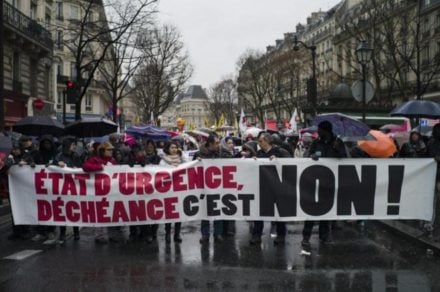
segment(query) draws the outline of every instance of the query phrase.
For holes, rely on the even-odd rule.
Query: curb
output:
[[[8,201],[7,200],[3,200],[2,204],[0,206],[0,216],[4,216],[9,214],[11,213],[11,209]]]
[[[405,236],[414,242],[416,242],[421,245],[429,249],[435,250],[436,252],[440,252],[440,241],[437,241],[433,238],[428,236],[422,231],[416,228],[407,225],[401,222],[392,220],[388,221],[378,220],[378,222],[388,228]]]

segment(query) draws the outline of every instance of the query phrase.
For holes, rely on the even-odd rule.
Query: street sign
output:
[[[353,84],[351,88],[352,93],[355,100],[359,102],[362,102],[362,96],[363,82],[364,81],[358,80],[353,83]],[[365,100],[367,104],[374,96],[374,88],[370,81],[366,81],[365,88]]]

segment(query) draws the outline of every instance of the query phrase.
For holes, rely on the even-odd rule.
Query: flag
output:
[[[209,128],[209,121],[207,117],[205,117],[204,122],[204,127]]]
[[[267,131],[267,120],[268,120],[267,116],[267,112],[265,109],[264,116],[264,130]]]
[[[219,119],[217,124],[217,128],[223,127],[225,122],[225,119],[223,113],[222,113]]]
[[[243,108],[241,109],[239,125],[239,130],[243,133],[244,133],[247,127],[246,122],[246,118],[244,113]]]
[[[297,115],[297,110],[296,107],[292,115],[291,119],[289,123],[290,125],[289,124],[289,129],[294,132],[298,132],[297,122],[296,122],[298,114]]]

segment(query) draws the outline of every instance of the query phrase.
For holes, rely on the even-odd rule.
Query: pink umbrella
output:
[[[124,143],[129,146],[133,146],[136,142],[136,141],[135,137],[129,134],[125,133],[124,132],[123,139]]]

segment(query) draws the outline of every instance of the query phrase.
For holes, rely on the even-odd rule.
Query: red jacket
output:
[[[92,156],[83,163],[83,170],[86,172],[100,171],[103,170],[103,166],[108,164],[109,163],[115,165],[116,163],[115,159],[112,157],[108,157]]]

